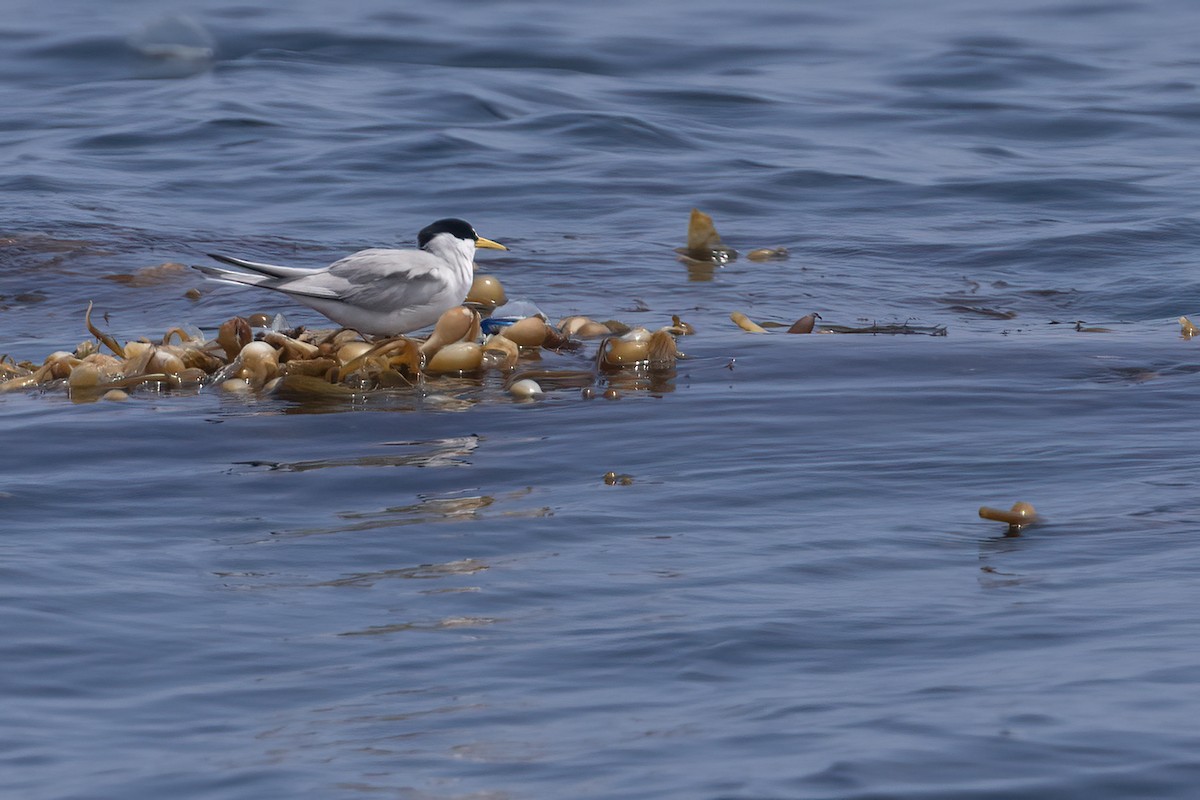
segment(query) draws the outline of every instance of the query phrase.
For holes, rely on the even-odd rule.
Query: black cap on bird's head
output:
[[[473,242],[478,247],[494,249],[508,249],[502,245],[479,236],[471,225],[462,219],[454,218],[447,218],[433,222],[418,233],[418,247],[425,248],[434,237],[442,233],[448,233],[456,238]]]
[[[418,241],[419,246],[424,248],[434,236],[440,233],[449,233],[456,238],[473,241],[478,237],[473,227],[464,220],[455,218],[448,218],[433,222],[419,232]]]

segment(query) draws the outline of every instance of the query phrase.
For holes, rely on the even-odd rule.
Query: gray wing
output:
[[[368,249],[353,254],[331,264],[327,269],[283,281],[273,287],[288,293],[323,299],[335,299],[364,309],[384,312],[400,308],[424,305],[448,286],[443,273],[449,266],[445,261],[421,250]]]
[[[258,273],[279,278],[291,278],[302,277],[313,272],[309,269],[267,264],[219,254],[209,253],[209,257],[220,262],[239,267]]]

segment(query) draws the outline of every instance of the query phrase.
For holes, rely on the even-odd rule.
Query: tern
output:
[[[503,244],[479,236],[471,225],[461,219],[452,218],[435,221],[420,231],[417,250],[371,248],[362,250],[317,270],[273,265],[216,254],[207,254],[213,259],[251,272],[236,271],[217,267],[194,265],[194,269],[217,281],[277,290],[316,310],[340,325],[368,335],[389,336],[408,333],[434,324],[443,312],[463,302],[472,284],[475,248],[508,250]]]

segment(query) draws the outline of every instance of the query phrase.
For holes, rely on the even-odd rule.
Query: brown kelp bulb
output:
[[[144,357],[148,358],[151,353],[154,346],[148,342],[136,341],[130,341],[125,344],[124,348],[125,356],[128,361],[136,361],[140,358]]]
[[[744,313],[736,311],[731,313],[730,317],[732,321],[744,330],[755,333],[767,333],[766,329],[750,320]]]
[[[760,248],[749,251],[746,255],[748,259],[756,261],[781,260],[786,259],[789,254],[787,248],[782,247],[776,248]]]
[[[338,361],[342,364],[346,364],[360,357],[369,351],[373,347],[370,343],[358,340],[353,340],[342,345],[337,350],[336,354]]]
[[[542,343],[542,347],[549,350],[557,351],[565,349],[571,349],[580,346],[578,342],[573,341],[566,335],[547,323],[545,327],[545,337]]]
[[[611,335],[615,333],[608,326],[585,316],[576,315],[562,319],[557,326],[559,331],[568,336],[576,336],[580,338],[596,338]]]
[[[475,338],[479,323],[479,314],[472,309],[462,306],[456,306],[443,313],[439,318],[431,335],[420,347],[420,351],[427,356],[434,354],[440,349],[451,343]]]
[[[211,374],[223,366],[221,359],[199,347],[189,346],[172,348],[169,350],[181,359],[187,368],[195,368]]]
[[[100,398],[105,401],[118,402],[128,401],[129,395],[125,390],[113,388],[109,390]]]
[[[187,367],[180,357],[162,348],[156,348],[146,365],[146,371],[152,373],[176,374],[181,372]]]
[[[480,368],[483,358],[483,348],[475,342],[454,342],[440,349],[427,363],[425,368],[427,372],[437,374],[459,372],[471,372]]]
[[[786,332],[790,334],[808,334],[813,332],[817,318],[820,319],[820,315],[814,312],[804,316],[797,320]]]
[[[574,335],[585,322],[590,321],[587,317],[579,315],[574,315],[560,319],[556,327],[563,333],[567,335]]]
[[[332,344],[335,350],[339,349],[344,345],[353,341],[363,341],[363,337],[356,331],[352,329],[342,329],[335,332],[329,340]]]
[[[540,397],[544,395],[542,388],[537,382],[531,379],[524,379],[514,382],[508,389],[509,393],[516,399],[532,399]]]
[[[102,375],[107,379],[121,372],[122,362],[115,357],[104,353],[95,353],[84,359],[85,363],[93,364],[100,370]]]
[[[984,506],[979,509],[979,516],[985,519],[1007,523],[1013,527],[1019,527],[1030,524],[1036,521],[1038,516],[1036,511],[1031,504],[1023,502],[1017,502],[1008,510],[998,509]]]
[[[1037,518],[1037,513],[1035,509],[1031,504],[1024,502],[1017,502],[1011,507],[1010,512],[1017,515],[1027,522],[1034,522]]]
[[[274,347],[267,343],[262,341],[255,341],[247,344],[243,347],[240,355],[242,362],[248,366],[254,366],[261,363],[278,364],[278,354]]]
[[[649,359],[649,340],[633,339],[622,338],[609,338],[602,344],[601,358],[606,365],[616,367],[632,366],[645,361]]]
[[[687,243],[688,249],[697,253],[712,249],[716,245],[720,244],[720,238],[716,230],[711,216],[693,207],[690,215],[688,228]]]
[[[523,347],[540,347],[546,339],[548,325],[541,317],[531,316],[519,320],[501,329],[500,334]]]
[[[619,337],[622,341],[635,342],[648,342],[652,335],[651,331],[643,327],[637,327],[631,329]]]
[[[492,335],[482,345],[483,353],[482,367],[493,369],[507,369],[516,365],[520,357],[519,346],[511,340],[503,336]]]
[[[597,338],[609,335],[614,332],[608,326],[603,323],[588,319],[582,323],[573,334],[581,338]]]
[[[1178,320],[1181,327],[1181,333],[1184,339],[1189,339],[1195,336],[1200,330],[1191,322],[1187,316],[1181,316]]]
[[[676,249],[683,255],[694,260],[723,264],[736,257],[736,251],[722,243],[710,215],[693,208],[689,220],[687,242],[686,248]]]
[[[225,321],[220,327],[216,339],[217,343],[225,352],[227,361],[232,362],[238,355],[244,345],[252,340],[253,335],[248,321],[240,316]]]
[[[102,375],[100,369],[94,364],[86,362],[81,362],[71,369],[67,377],[68,385],[72,390],[83,390],[96,388],[102,381]]]
[[[258,312],[247,316],[247,320],[251,327],[267,327],[271,326],[273,319],[273,315],[263,312]]]
[[[678,335],[693,335],[695,331],[694,327],[690,324],[684,321],[677,315],[672,315],[672,332]]]
[[[66,351],[55,351],[46,357],[43,362],[43,366],[66,359],[75,358],[74,354]]]
[[[610,400],[618,400],[621,396],[617,389],[612,388],[607,388],[603,393],[603,398]]]
[[[83,362],[71,354],[64,351],[59,351],[48,357],[44,365],[50,377],[54,379],[60,379],[67,378],[75,366]]]
[[[272,346],[263,341],[253,341],[244,346],[239,356],[239,361],[243,365],[236,376],[247,380],[256,387],[261,386],[267,381],[275,377],[278,371],[278,354]]]
[[[193,367],[188,367],[174,374],[181,386],[197,386],[203,383],[208,374],[205,370]]]
[[[491,309],[506,303],[507,299],[504,289],[500,282],[495,276],[484,274],[476,274],[471,287],[467,295],[465,302],[479,305]]]
[[[647,343],[647,357],[653,367],[660,368],[666,368],[674,365],[679,354],[675,339],[669,329],[662,329],[652,333]]]

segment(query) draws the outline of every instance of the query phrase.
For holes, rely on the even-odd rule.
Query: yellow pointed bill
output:
[[[508,250],[508,248],[501,244],[492,240],[479,236],[477,236],[475,243],[477,248]]]

